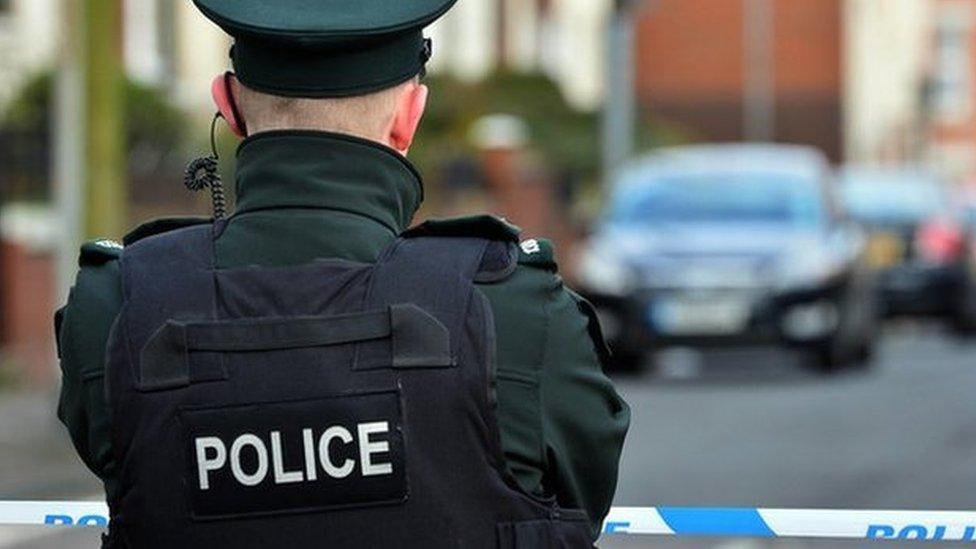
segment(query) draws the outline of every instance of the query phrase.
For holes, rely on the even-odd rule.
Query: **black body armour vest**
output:
[[[109,548],[354,548],[385,547],[454,548],[591,547],[585,514],[522,493],[505,469],[493,407],[494,329],[490,306],[473,282],[488,276],[485,264],[512,263],[511,244],[474,238],[415,237],[398,239],[374,265],[326,259],[297,267],[214,269],[213,238],[220,226],[200,225],[146,238],[126,248],[121,259],[125,303],[109,340],[108,391],[120,485],[112,502]]]

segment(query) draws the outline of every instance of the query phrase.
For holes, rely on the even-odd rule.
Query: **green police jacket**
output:
[[[596,534],[614,496],[622,443],[629,424],[629,410],[602,369],[604,345],[590,305],[565,287],[557,274],[551,246],[544,241],[523,242],[518,268],[506,280],[478,285],[492,305],[497,330],[497,415],[508,468],[526,492],[555,497],[562,506],[583,508],[589,513]],[[417,172],[400,154],[373,142],[331,133],[287,131],[262,133],[246,139],[239,148],[236,181],[237,207],[215,246],[217,268],[299,265],[320,258],[337,258],[370,263],[409,225],[422,200],[423,188]],[[66,305],[56,316],[63,382],[58,413],[85,464],[113,491],[117,473],[111,449],[103,383],[106,340],[122,301],[118,261],[122,246],[101,240],[82,247],[80,272]],[[430,223],[431,231],[517,239],[517,229],[488,216]]]

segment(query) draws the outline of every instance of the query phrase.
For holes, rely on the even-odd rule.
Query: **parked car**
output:
[[[948,186],[931,173],[916,169],[847,168],[841,176],[844,201],[852,214],[870,233],[870,257],[873,264],[880,272],[880,289],[884,311],[887,316],[918,315],[941,317],[961,332],[971,332],[976,326],[976,274],[972,233],[966,229],[963,214],[954,204]]]
[[[967,204],[963,210],[963,219],[966,229],[972,233],[976,234],[976,204]]]
[[[866,364],[874,346],[876,312],[873,282],[863,254],[863,239],[858,229],[845,220],[835,201],[828,164],[818,151],[804,147],[769,145],[714,145],[683,147],[656,152],[627,168],[611,186],[608,209],[585,247],[578,270],[580,287],[597,308],[620,368],[636,368],[647,351],[666,346],[773,344],[798,348],[808,353],[826,371],[848,364]]]
[[[961,209],[961,219],[965,229],[972,235],[976,235],[976,192],[970,190],[970,192],[962,194],[960,198]]]

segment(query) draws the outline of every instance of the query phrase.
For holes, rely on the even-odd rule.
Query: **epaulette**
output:
[[[467,237],[484,239],[492,241],[485,250],[479,272],[474,281],[480,283],[495,283],[506,279],[514,273],[518,265],[518,245],[521,229],[504,219],[490,215],[472,216],[427,221],[404,232],[401,236],[405,238],[432,237]]]
[[[499,217],[488,215],[479,215],[464,217],[430,220],[405,231],[401,236],[407,238],[425,236],[460,237],[475,237],[517,243],[521,232],[520,228]]]
[[[123,245],[117,241],[106,239],[100,239],[83,244],[80,251],[79,266],[98,266],[118,259],[123,251]]]
[[[550,241],[546,239],[528,239],[520,243],[518,262],[521,265],[525,265],[549,270],[556,272],[558,268],[555,258],[555,254],[554,247]]]
[[[179,229],[212,222],[212,219],[201,217],[174,217],[172,218],[162,218],[146,222],[127,234],[123,239],[124,246],[129,246],[139,241],[149,237]]]

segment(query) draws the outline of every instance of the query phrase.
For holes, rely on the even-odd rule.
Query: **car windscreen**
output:
[[[800,177],[778,174],[724,173],[695,174],[690,173],[657,177],[619,189],[613,201],[610,213],[610,223],[617,225],[696,224],[748,223],[785,225],[795,228],[810,228],[822,224],[824,217],[822,192],[818,182]]]
[[[948,209],[948,198],[945,189],[934,180],[926,179],[881,178],[871,178],[849,179],[842,185],[842,196],[848,210],[857,219],[868,222],[916,223],[940,214]]]

